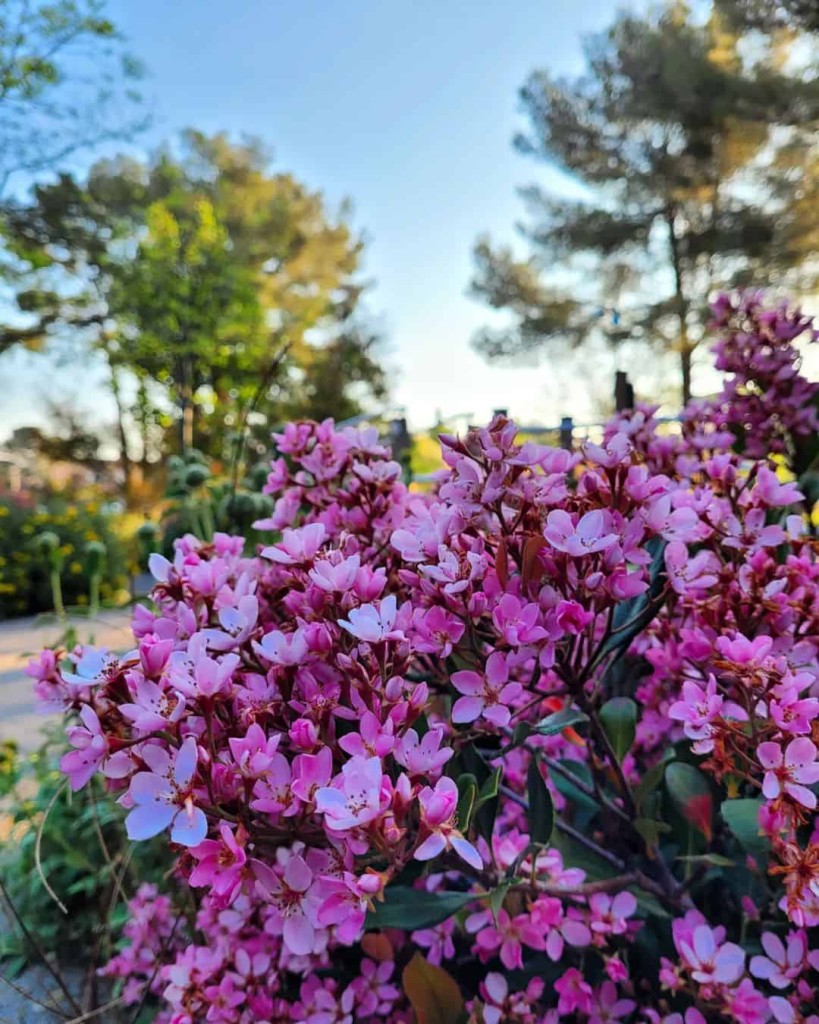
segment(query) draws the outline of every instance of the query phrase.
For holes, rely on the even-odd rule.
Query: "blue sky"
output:
[[[109,11],[149,70],[144,90],[154,113],[154,126],[141,143],[149,147],[186,126],[260,135],[274,151],[275,166],[292,171],[335,202],[351,197],[357,224],[370,240],[365,273],[378,281],[369,301],[389,337],[388,359],[395,372],[395,398],[417,428],[431,425],[437,410],[486,418],[495,406],[506,406],[522,421],[552,422],[564,412],[585,413],[586,390],[572,383],[572,375],[548,368],[491,368],[468,348],[471,333],[488,319],[487,310],[467,296],[473,240],[483,231],[510,242],[522,208],[514,189],[531,181],[561,186],[558,176],[513,152],[510,138],[522,125],[516,92],[530,71],[539,66],[561,74],[582,69],[581,35],[604,28],[622,4],[611,0],[438,0],[289,0],[109,0]],[[96,389],[92,367],[78,386],[75,374],[50,375],[49,387],[65,399],[104,417],[107,405]],[[42,361],[21,354],[12,361],[30,383],[3,415],[6,426],[30,420],[41,382]]]

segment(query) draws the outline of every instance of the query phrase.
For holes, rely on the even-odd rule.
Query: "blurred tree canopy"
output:
[[[520,92],[530,127],[514,141],[518,150],[570,176],[579,198],[561,200],[533,185],[521,191],[531,217],[521,230],[532,253],[527,259],[483,236],[476,245],[473,293],[510,318],[508,328],[482,330],[473,341],[487,358],[516,358],[541,352],[546,342],[571,347],[602,334],[613,344],[635,338],[678,356],[683,400],[690,398],[692,357],[704,334],[706,296],[715,288],[757,282],[782,283],[798,293],[813,289],[817,282],[816,242],[819,231],[819,170],[814,145],[819,99],[812,46],[794,47],[794,35],[772,24],[743,22],[737,12],[776,5],[735,1],[733,15],[715,8],[705,20],[694,19],[687,5],[677,1],[645,17],[621,14],[609,30],[587,43],[587,71],[575,79],[556,79],[543,70],[533,73]],[[778,8],[797,9],[783,1]]]
[[[368,402],[386,396],[386,377],[377,357],[380,340],[361,312],[366,283],[359,278],[363,244],[350,225],[348,207],[331,214],[322,197],[289,174],[270,172],[268,155],[256,140],[235,144],[222,135],[211,137],[189,130],[175,149],[165,148],[146,162],[124,157],[97,162],[83,181],[64,173],[54,182],[35,186],[27,200],[7,200],[0,209],[3,248],[0,273],[11,286],[15,304],[0,327],[0,352],[22,340],[43,344],[52,338],[68,338],[91,346],[107,358],[119,414],[119,437],[124,467],[130,469],[134,434],[140,435],[140,462],[150,459],[172,413],[179,426],[180,448],[196,445],[212,455],[229,457],[232,433],[252,414],[255,424],[275,423],[285,416],[354,415]]]
[[[142,68],[127,52],[113,22],[106,17],[104,0],[0,0],[0,196],[14,173],[34,174],[59,164],[78,150],[109,140],[127,138],[145,124],[136,87]]]
[[[768,32],[778,29],[806,30],[813,32],[819,31],[819,4],[814,0],[718,0],[717,7],[728,20],[732,27],[744,30],[754,29]]]

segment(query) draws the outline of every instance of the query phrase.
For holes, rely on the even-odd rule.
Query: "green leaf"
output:
[[[661,538],[652,538],[645,547],[653,554],[649,574],[650,581],[647,591],[627,601],[619,603],[615,609],[613,620],[613,631],[606,641],[601,651],[601,658],[616,651],[618,657],[624,653],[634,639],[655,617],[663,602],[661,597],[666,581],[664,561],[664,552],[666,544]]]
[[[505,882],[500,885],[489,894],[489,902],[496,925],[498,920],[498,913],[502,906],[507,893],[513,882]]]
[[[464,833],[468,830],[475,807],[478,794],[478,785],[475,776],[469,772],[459,776],[457,783],[459,796],[457,810],[458,827]]]
[[[629,751],[635,739],[637,718],[637,705],[630,697],[614,697],[605,703],[600,710],[599,715],[601,724],[606,735],[619,762],[621,762]]]
[[[557,735],[566,729],[589,721],[588,716],[581,711],[573,708],[565,708],[543,719],[535,725],[530,727],[532,733],[544,736]]]
[[[597,881],[612,877],[617,873],[615,867],[572,837],[556,828],[549,844],[561,852],[565,868],[571,867],[582,868],[586,873],[588,881]]]
[[[484,791],[484,787],[495,785],[491,781],[493,773],[498,773],[498,769],[491,770],[477,751],[472,746],[465,746],[460,753],[460,760],[467,772],[472,774],[476,777],[479,787],[479,794]],[[494,828],[494,824],[498,806],[498,799],[488,798],[477,802],[474,814],[475,824],[481,835],[490,843]],[[498,775],[498,784],[501,779]]]
[[[662,761],[645,772],[636,788],[633,792],[634,798],[638,808],[642,808],[643,804],[662,782],[665,771],[666,763]]]
[[[368,913],[364,927],[368,930],[392,927],[404,930],[413,930],[436,926],[449,918],[468,903],[478,898],[474,894],[458,892],[444,892],[432,893],[400,886],[389,886],[386,891],[384,902],[376,902],[374,910]]]
[[[528,802],[527,819],[530,836],[533,842],[544,845],[548,843],[553,831],[555,814],[551,795],[541,774],[537,760],[534,756],[529,765],[527,780],[527,788]]]
[[[709,782],[700,770],[693,765],[677,761],[668,765],[665,772],[665,786],[674,807],[684,820],[709,841],[713,834],[713,796]]]
[[[770,853],[770,842],[767,836],[760,833],[759,818],[759,810],[762,804],[762,800],[751,798],[725,800],[721,805],[720,814],[744,850],[760,863],[764,863]]]
[[[553,770],[550,774],[550,780],[558,791],[570,804],[573,812],[572,821],[576,827],[585,828],[600,809],[598,802],[591,796],[584,792],[563,775]],[[558,763],[566,771],[572,775],[576,776],[579,782],[589,786],[593,784],[591,769],[586,762],[567,759],[560,759]]]
[[[660,836],[671,831],[670,826],[664,822],[642,817],[634,820],[633,825],[635,829],[649,847],[657,846],[660,840]]]
[[[678,856],[676,859],[687,863],[707,865],[713,867],[723,867],[728,868],[735,867],[736,862],[728,857],[713,853],[706,853],[708,854]]]
[[[488,801],[496,799],[498,796],[501,780],[503,776],[503,767],[498,767],[492,771],[490,775],[484,782],[477,795],[476,808],[480,808]]]

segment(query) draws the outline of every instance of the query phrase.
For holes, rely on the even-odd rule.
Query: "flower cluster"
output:
[[[681,437],[663,438],[643,411],[612,422],[602,442],[573,453],[518,440],[516,426],[501,416],[463,438],[442,436],[444,468],[431,495],[411,494],[374,431],[336,430],[331,422],[290,424],[280,436],[267,488],[274,501],[270,544],[248,554],[242,538],[181,539],[172,561],[153,556],[154,607],[134,613],[135,649],[118,658],[99,651],[44,652],[32,667],[39,697],[71,714],[63,770],[76,790],[98,772],[126,812],[127,835],[138,841],[164,835],[176,853],[176,888],[196,903],[195,919],[147,888],[132,903],[127,946],[107,968],[134,1002],[150,987],[169,1022],[341,1022],[469,1019],[483,1024],[581,1022],[814,1021],[812,929],[819,923],[818,735],[819,570],[798,485],[782,479],[766,454],[777,450],[755,394],[733,382],[710,412],[692,411]],[[777,437],[804,436],[814,423],[793,405],[814,393],[781,353],[807,322],[781,309],[769,313],[753,298],[719,303],[721,366],[732,373],[742,364],[777,381]],[[450,1016],[431,1017],[420,1009],[426,991]],[[730,446],[739,416],[747,439],[742,454]]]

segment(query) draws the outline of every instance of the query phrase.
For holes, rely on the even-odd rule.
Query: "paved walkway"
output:
[[[42,648],[56,642],[65,630],[65,625],[50,617],[42,617],[18,619],[0,623],[0,741],[14,739],[23,751],[36,750],[41,730],[49,718],[38,712],[32,689],[32,681],[23,670],[29,659]],[[129,626],[132,613],[130,608],[121,610],[104,610],[96,618],[70,617],[69,624],[75,628],[80,642],[97,644],[121,653],[134,645]]]

